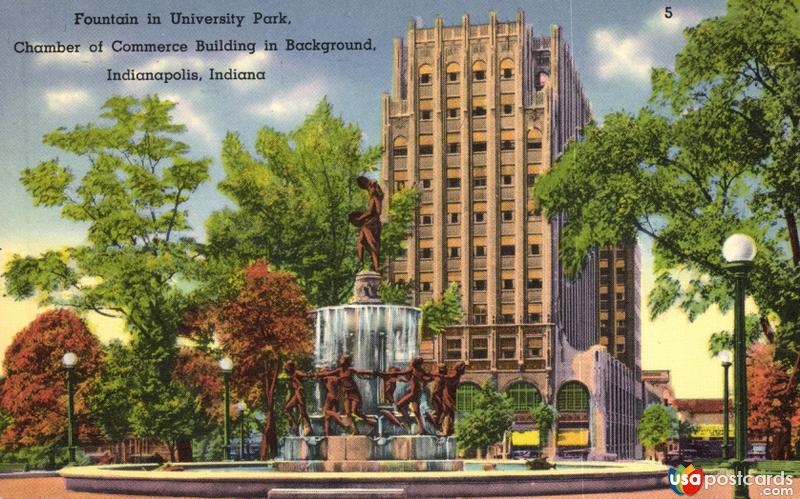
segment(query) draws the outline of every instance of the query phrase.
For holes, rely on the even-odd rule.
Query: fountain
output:
[[[342,359],[346,357],[354,372],[343,381],[337,377],[339,385],[349,384],[344,397],[338,392],[334,398],[328,391],[343,390],[334,379],[329,386],[317,379],[313,390],[312,427],[282,439],[280,457],[276,464],[277,470],[367,470],[390,469],[446,470],[461,469],[461,461],[455,461],[455,439],[451,436],[437,436],[438,429],[432,420],[425,422],[420,405],[421,393],[414,400],[415,422],[407,421],[397,424],[404,415],[393,411],[394,394],[382,389],[384,381],[379,374],[388,370],[405,371],[418,356],[420,310],[410,306],[381,303],[378,294],[380,275],[377,271],[380,230],[380,204],[382,193],[377,183],[361,176],[359,186],[370,191],[370,204],[367,213],[353,212],[349,220],[359,228],[358,256],[363,265],[365,249],[370,253],[374,269],[360,272],[356,276],[352,301],[348,304],[320,308],[314,311],[314,341],[313,366],[317,373],[303,373],[305,377],[339,376]],[[395,391],[401,397],[410,390],[408,379],[400,377]],[[419,377],[432,380],[424,370],[418,369]]]

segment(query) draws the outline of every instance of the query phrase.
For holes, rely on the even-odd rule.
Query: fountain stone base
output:
[[[429,435],[409,435],[382,437],[371,437],[359,435],[351,436],[303,437],[293,436],[281,438],[280,462],[305,462],[326,461],[335,463],[351,461],[355,462],[366,461],[418,461],[422,462],[456,460],[456,437],[440,437]]]

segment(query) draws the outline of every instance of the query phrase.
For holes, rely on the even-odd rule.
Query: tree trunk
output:
[[[798,231],[797,224],[794,212],[790,210],[784,210],[787,226],[790,245],[792,253],[792,260],[795,267],[800,266],[800,240],[798,236]]]
[[[167,443],[168,448],[169,452],[169,459],[170,463],[172,463],[176,462],[175,449],[175,443],[173,440],[169,440]]]
[[[189,439],[182,439],[177,441],[177,454],[179,462],[193,462],[193,456],[192,441]]]
[[[267,364],[265,372],[264,382],[265,398],[265,420],[264,427],[262,431],[261,453],[261,460],[266,460],[277,454],[277,449],[278,445],[277,438],[275,403],[274,399],[281,363],[277,360],[271,365]]]

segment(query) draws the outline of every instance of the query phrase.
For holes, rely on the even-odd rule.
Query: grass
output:
[[[800,477],[800,460],[795,460],[783,461],[773,460],[771,461],[761,461],[754,463],[751,468],[751,472],[764,475],[777,475],[782,472],[787,475],[791,475],[795,477]],[[697,459],[692,462],[697,467],[702,468],[705,473],[721,473],[729,471],[731,468],[728,463],[717,459]]]

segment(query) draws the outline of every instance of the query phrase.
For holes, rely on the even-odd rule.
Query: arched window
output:
[[[575,381],[569,381],[561,386],[558,392],[557,399],[557,409],[560,413],[562,411],[573,412],[589,412],[589,396],[588,391],[582,383]]]
[[[419,83],[424,85],[427,84],[431,84],[432,74],[432,68],[429,64],[424,64],[419,67]]]
[[[450,82],[457,82],[459,78],[460,68],[459,64],[455,63],[450,63],[446,65],[447,81]]]
[[[527,138],[527,150],[538,150],[542,148],[542,134],[540,130],[536,128],[528,129]]]
[[[405,157],[407,154],[407,142],[406,138],[402,136],[399,136],[394,139],[392,152],[395,157]]]
[[[509,79],[513,78],[514,64],[513,60],[509,58],[505,58],[500,63],[500,70],[501,78],[505,79]]]
[[[457,390],[456,397],[456,412],[470,412],[475,409],[475,399],[481,389],[477,384],[466,382],[460,384]]]
[[[515,382],[507,389],[507,393],[511,401],[512,408],[515,413],[527,413],[542,402],[542,398],[539,391],[533,384],[525,382]]]
[[[481,61],[475,61],[472,67],[473,81],[484,81],[486,78],[486,66],[485,62]]]

